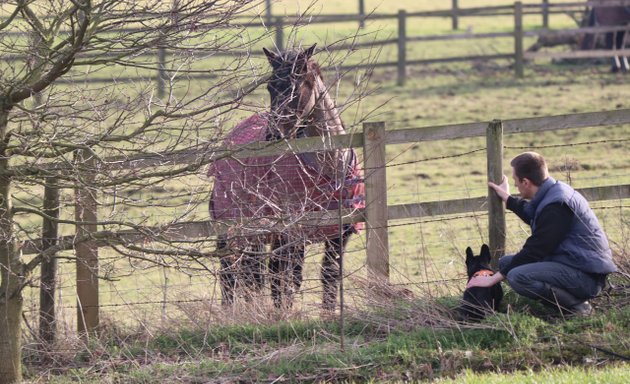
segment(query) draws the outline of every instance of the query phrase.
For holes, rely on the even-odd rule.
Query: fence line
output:
[[[236,148],[219,147],[208,144],[192,147],[165,154],[145,155],[134,157],[119,157],[104,159],[96,159],[96,167],[104,172],[123,169],[137,169],[168,166],[196,164],[200,167],[224,157],[239,159],[253,157],[274,156],[286,154],[350,148],[361,148],[365,145],[362,134],[350,133],[348,134],[328,137],[323,142],[321,137],[309,137],[276,142],[259,142]],[[520,133],[531,133],[574,128],[577,129],[600,126],[610,126],[630,123],[630,109],[618,109],[618,110],[569,114],[528,118],[502,120],[505,134]],[[485,136],[488,122],[467,123],[399,129],[385,132],[385,143],[389,145]],[[65,161],[37,165],[44,173],[48,170],[57,171],[70,168]],[[14,168],[16,173],[29,174],[30,166],[19,166]]]
[[[452,19],[452,29],[455,30],[459,28],[459,18],[464,17],[471,17],[505,15],[510,15],[513,5],[504,5],[479,7],[461,8],[458,0],[451,0],[451,8],[439,10],[409,12],[410,16],[448,18]],[[526,14],[541,15],[543,23],[546,27],[545,20],[551,14],[565,13],[569,11],[579,12],[584,10],[585,7],[602,6],[601,2],[595,1],[588,1],[553,3],[548,0],[541,0],[539,4],[525,3],[523,8],[527,9]],[[395,17],[395,14],[387,13],[371,13],[366,15],[365,8],[363,0],[359,0],[358,14],[320,14],[308,18],[318,22],[341,21],[357,21],[361,22],[362,19],[377,19]],[[630,6],[630,0],[607,0],[605,6]],[[285,16],[274,16],[270,5],[266,9],[266,19],[268,22],[275,17],[283,17],[288,20],[297,19]]]
[[[434,11],[412,12],[400,11],[396,14],[372,14],[366,15],[360,10],[358,15],[315,15],[308,18],[308,24],[329,23],[348,21],[357,21],[361,24],[368,20],[398,19],[398,36],[394,39],[389,39],[364,43],[332,45],[326,49],[331,51],[353,49],[365,46],[383,46],[397,43],[398,51],[398,58],[396,62],[386,62],[364,65],[337,66],[323,69],[355,69],[397,67],[397,85],[404,85],[406,76],[406,70],[409,66],[468,61],[506,59],[515,61],[515,75],[522,78],[524,61],[539,58],[559,58],[578,59],[612,57],[619,55],[630,55],[628,50],[553,52],[524,52],[523,43],[524,37],[543,36],[551,34],[568,35],[575,35],[591,33],[608,33],[618,31],[630,31],[630,26],[592,27],[554,31],[549,29],[549,15],[582,11],[587,7],[601,4],[590,2],[568,3],[553,4],[546,0],[538,4],[523,4],[519,1],[513,5],[466,8],[460,8],[457,0],[453,0],[451,9]],[[489,55],[474,55],[416,60],[406,60],[407,42],[493,38],[497,37],[514,37],[514,52],[510,53]],[[494,33],[463,33],[429,36],[408,36],[406,29],[408,18],[428,17],[445,17],[452,18],[453,30],[457,30],[460,17],[493,17],[503,15],[514,15],[514,32]],[[285,46],[284,26],[302,22],[300,18],[272,16],[271,2],[267,2],[266,13],[267,27],[274,29],[276,46],[281,49]],[[166,49],[160,48],[156,54],[139,55],[138,57],[157,57],[157,65],[155,78],[159,97],[166,95],[165,82],[169,70],[166,66],[167,54]],[[523,16],[536,14],[542,16],[542,30],[523,31]],[[213,74],[200,72],[191,76],[197,79],[210,79],[218,77]],[[606,5],[623,5],[630,6],[630,0],[612,0]],[[6,61],[25,61],[25,56],[5,56]],[[106,78],[91,78],[82,82],[111,82]],[[262,27],[260,22],[239,24],[243,27]],[[224,54],[231,55],[250,56],[252,52],[239,52]],[[132,80],[138,77],[129,77],[118,80]],[[62,82],[73,82],[61,78]],[[86,59],[94,55],[85,55]]]
[[[398,84],[404,85],[407,67],[411,65],[482,59],[515,59],[517,75],[522,75],[524,60],[548,56],[544,53],[523,53],[523,37],[533,35],[522,30],[522,15],[537,13],[531,6],[523,6],[520,2],[514,7],[495,7],[475,9],[463,9],[453,0],[453,10],[449,11],[407,13],[402,11],[395,15],[371,15],[371,19],[398,18],[399,37],[385,42],[398,44],[398,62],[342,68],[367,68],[396,66],[398,71]],[[383,152],[384,145],[487,135],[488,122],[394,131],[385,131],[384,124],[376,130],[364,129],[364,135],[347,135],[336,137],[325,143],[320,138],[300,139],[288,146],[283,143],[270,145],[262,144],[237,150],[219,149],[202,146],[170,155],[151,158],[113,159],[101,163],[108,169],[132,167],[139,168],[180,164],[190,164],[200,167],[224,156],[239,158],[294,152],[325,150],[350,147],[363,147],[366,153],[374,154],[373,148],[378,148],[379,156],[366,155],[366,168],[370,171],[365,184],[373,185],[368,190],[368,198],[386,202],[386,190],[382,189],[386,175]],[[452,17],[454,30],[458,28],[459,16],[492,16],[513,14],[515,22],[515,50],[514,54],[457,57],[422,60],[406,60],[407,43],[432,38],[407,36],[407,18],[412,17]],[[144,231],[132,230],[113,233],[109,231],[96,231],[95,202],[88,202],[88,213],[95,214],[86,220],[78,210],[77,217],[82,224],[79,236],[63,237],[52,247],[58,250],[77,249],[77,260],[84,264],[81,276],[77,276],[79,295],[78,316],[80,329],[89,332],[98,326],[98,312],[90,309],[98,308],[97,247],[139,241],[148,237]],[[375,274],[386,278],[388,274],[387,256],[388,252],[387,221],[400,218],[423,217],[433,213],[441,215],[483,210],[487,200],[482,198],[408,204],[388,207],[384,204],[369,204],[365,210],[346,210],[342,212],[344,222],[363,221],[368,222],[368,265]],[[503,133],[534,132],[547,130],[630,123],[629,110],[502,121]],[[211,224],[206,221],[169,224],[155,228],[142,228],[168,241],[180,241],[224,233],[230,222]],[[610,187],[599,187],[588,190],[592,200],[630,197],[630,184]],[[159,93],[164,94],[167,75],[166,50],[158,50],[157,80]],[[611,52],[600,51],[573,53],[555,53],[556,57],[609,57],[616,54],[627,54],[628,50]],[[305,216],[305,223],[320,223],[327,220],[337,223],[337,212],[323,212]],[[276,44],[281,48],[284,42],[283,27],[286,20],[275,18]],[[38,253],[43,250],[42,239],[25,243],[23,253]],[[564,11],[544,1],[544,6],[538,6],[547,18],[549,13]],[[455,37],[432,37],[436,39],[474,38],[491,37],[482,34],[468,34]],[[316,17],[313,21],[336,22],[341,19]],[[598,28],[597,33],[620,30],[620,27]],[[576,29],[574,33],[593,33],[593,29]],[[281,225],[263,230],[281,230]],[[52,169],[59,169],[60,165],[51,164]],[[493,243],[493,251],[501,246]],[[91,240],[84,248],[86,238]],[[571,34],[570,29],[561,32]],[[371,138],[369,132],[376,132]]]
[[[175,165],[187,162],[199,167],[226,155],[236,158],[241,158],[327,150],[363,146],[367,207],[361,210],[344,209],[341,213],[343,223],[366,221],[367,265],[372,278],[389,279],[389,246],[387,229],[389,220],[483,211],[492,203],[493,196],[387,206],[385,145],[481,136],[486,135],[487,147],[495,150],[488,152],[488,164],[496,164],[488,168],[489,180],[496,180],[496,173],[501,170],[502,150],[502,135],[507,134],[609,125],[630,124],[630,109],[612,111],[475,123],[385,131],[385,123],[364,123],[363,135],[351,134],[334,137],[324,140],[320,137],[308,138],[272,143],[260,143],[240,149],[197,147],[191,151],[183,150],[171,155],[152,158],[115,159],[111,162],[86,159],[85,164],[99,170],[124,167],[138,168]],[[154,240],[173,242],[210,237],[226,231],[230,225],[239,224],[239,220],[213,223],[206,221],[168,223],[162,226],[114,232],[96,230],[97,221],[95,197],[77,190],[77,216],[81,223],[76,236],[62,237],[45,252],[75,248],[78,268],[84,272],[77,273],[78,305],[78,327],[85,336],[98,328],[98,247]],[[630,184],[587,188],[581,190],[591,201],[630,198]],[[503,250],[505,235],[504,210],[494,207],[489,216],[494,258]],[[308,212],[299,223],[305,225],[337,224],[340,220],[338,211]],[[39,253],[43,251],[42,239],[23,244],[22,253]],[[261,233],[283,230],[283,224],[275,224],[266,228],[260,228]],[[54,163],[48,166],[52,169],[62,170],[65,164]],[[192,256],[206,256],[202,251]]]

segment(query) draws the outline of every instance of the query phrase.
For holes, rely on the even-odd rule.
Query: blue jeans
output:
[[[556,262],[537,262],[519,266],[514,268],[509,271],[506,277],[507,281],[513,290],[519,294],[534,299],[548,298],[549,286],[563,289],[570,293],[578,299],[583,300],[587,300],[596,296],[600,293],[603,287],[603,283],[592,276],[578,269]],[[507,255],[499,258],[499,267],[500,269],[509,264],[514,256],[512,255]]]

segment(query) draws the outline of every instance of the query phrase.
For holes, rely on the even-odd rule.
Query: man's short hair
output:
[[[547,165],[543,157],[539,154],[535,152],[525,152],[512,159],[510,165],[513,167],[515,175],[521,180],[525,178],[529,179],[534,185],[539,186],[548,178],[548,172]]]

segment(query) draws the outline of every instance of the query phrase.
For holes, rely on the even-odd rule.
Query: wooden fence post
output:
[[[514,18],[515,24],[514,29],[514,33],[515,61],[515,73],[518,78],[522,78],[524,74],[524,68],[523,35],[523,11],[522,2],[519,1],[514,3]]]
[[[86,341],[90,333],[94,334],[97,330],[99,323],[98,245],[93,241],[85,241],[79,243],[75,246],[76,258],[77,309],[78,333]],[[80,164],[84,170],[78,170],[81,182],[77,183],[75,192],[76,208],[75,206],[76,233],[77,237],[81,238],[97,231],[97,202],[94,195],[95,191],[85,188],[94,176],[95,156],[80,150],[76,152],[76,164]]]
[[[39,334],[42,341],[48,344],[54,343],[56,333],[55,297],[57,272],[57,260],[55,254],[48,254],[41,262],[39,328]],[[59,217],[59,190],[55,178],[50,177],[45,180],[45,185],[43,207],[43,213],[49,217],[44,217],[42,227],[42,253],[57,244],[58,238],[58,224],[57,220]]]
[[[458,4],[458,0],[452,0],[452,29],[455,30],[459,29],[459,25],[458,10],[459,9]]]
[[[275,21],[275,43],[278,50],[281,51],[284,49],[284,45],[283,26],[283,21],[281,17],[277,17]]]
[[[402,87],[405,83],[406,79],[406,10],[399,10],[398,15],[398,68],[397,85]]]
[[[549,28],[549,0],[542,0],[542,26],[545,30]]]
[[[505,253],[506,235],[506,229],[505,212],[503,202],[489,186],[488,189],[488,203],[489,225],[489,244],[492,259],[491,264],[495,270],[498,266],[498,259]],[[487,145],[487,168],[488,180],[500,185],[503,177],[503,123],[499,120],[495,120],[489,124],[486,135]]]
[[[269,26],[271,25],[273,20],[272,19],[273,16],[272,11],[272,4],[271,0],[266,0],[265,3],[266,20],[266,24]]]
[[[365,5],[364,0],[359,0],[359,18],[360,16],[359,24],[359,28],[364,28],[365,26],[365,19],[364,21],[365,13]]]
[[[166,51],[164,47],[158,47],[158,64],[157,87],[157,93],[159,98],[163,98],[165,96],[166,80],[167,76],[166,75]]]
[[[363,132],[364,142],[364,163],[366,198],[366,226],[368,279],[377,279],[383,282],[389,282],[389,260],[388,227],[387,194],[385,159],[385,139],[386,134],[384,121],[374,123],[365,123]]]

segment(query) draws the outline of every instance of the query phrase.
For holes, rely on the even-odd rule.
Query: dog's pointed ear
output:
[[[490,250],[488,246],[489,245],[483,244],[481,248],[480,255],[483,261],[489,263],[491,259]]]
[[[466,250],[466,263],[469,264],[472,260],[474,257],[473,251],[472,251],[471,247],[467,247]]]

